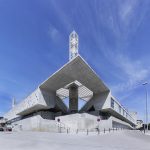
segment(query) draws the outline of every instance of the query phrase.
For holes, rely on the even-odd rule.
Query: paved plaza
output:
[[[106,133],[107,134],[102,133],[99,135],[95,133],[89,133],[87,136],[86,133],[80,133],[76,134],[70,133],[69,134],[65,133],[58,133],[38,132],[20,132],[0,133],[0,150],[61,150],[85,150],[83,149],[90,150],[150,150],[150,137],[149,135],[145,135],[139,131],[116,131],[118,132]]]

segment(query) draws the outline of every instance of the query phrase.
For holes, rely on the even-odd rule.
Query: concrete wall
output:
[[[112,122],[112,128],[121,128],[132,129],[132,126],[128,123],[119,119],[112,116],[111,115],[110,119]]]
[[[128,129],[132,129],[132,126],[128,123],[127,123],[124,121],[118,119],[112,116],[110,117],[108,118],[110,119],[104,120],[100,120],[100,122],[98,122],[98,126],[100,130],[105,130],[103,129],[108,130],[114,128],[121,128]]]
[[[13,124],[13,130],[16,131],[42,131],[55,132],[59,132],[61,126],[61,132],[66,132],[69,128],[71,132],[72,131],[76,132],[77,130],[80,131],[86,131],[87,129],[90,131],[96,131],[97,127],[98,128],[101,130],[106,130],[114,128],[132,128],[129,124],[114,117],[110,117],[109,119],[105,120],[100,120],[100,122],[97,121],[98,117],[96,116],[85,113],[79,114],[74,114],[63,116],[56,117],[55,120],[50,120],[54,117],[54,113],[50,113],[41,111],[42,112],[39,112],[34,116],[18,121],[14,123]],[[60,120],[58,123],[58,119]],[[43,119],[46,118],[48,119]]]
[[[100,120],[100,122],[97,121],[97,120],[99,117],[85,113],[81,113],[83,114],[75,114],[63,116],[57,117],[55,118],[56,122],[59,117],[60,121],[60,125],[61,124],[67,128],[69,128],[73,131],[76,131],[78,129],[80,131],[84,131],[88,129],[90,131],[95,131],[97,127],[98,128],[101,130],[107,130],[114,128],[132,128],[131,125],[112,116],[110,117],[106,120]]]
[[[106,120],[100,120],[100,122],[97,122],[97,126],[98,126],[100,130],[105,130],[103,129],[107,130],[112,129],[112,120],[110,119]]]
[[[43,119],[40,115],[36,115],[38,116],[35,116],[21,120],[14,123],[13,124],[13,131],[45,131],[54,132],[58,132],[58,128],[57,124],[55,120],[51,120]]]
[[[76,131],[77,129],[80,130],[85,130],[90,129],[88,130],[93,130],[95,129],[97,125],[96,123],[97,121],[97,117],[86,113],[82,113],[82,114],[77,113],[77,114],[66,115],[64,116],[56,117],[55,120],[58,121],[56,120],[60,119],[60,124],[64,125],[65,127],[71,129],[69,130]]]

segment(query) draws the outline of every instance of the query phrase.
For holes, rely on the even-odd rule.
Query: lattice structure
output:
[[[93,92],[83,85],[78,81],[77,80],[69,84],[64,87],[59,89],[56,91],[56,95],[61,99],[63,100],[64,99],[68,97],[69,97],[69,92],[68,88],[70,84],[74,83],[78,85],[78,93],[79,93],[78,97],[83,100],[87,102],[88,101],[93,97]]]
[[[69,60],[70,60],[74,58],[78,55],[78,41],[79,43],[78,34],[74,31],[70,34],[69,39]]]

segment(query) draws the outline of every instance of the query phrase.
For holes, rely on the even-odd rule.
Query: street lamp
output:
[[[148,110],[147,105],[148,101],[147,103],[148,97],[148,93],[147,88],[148,82],[146,82],[142,84],[145,88],[146,98],[146,113],[145,111],[146,115],[146,119],[147,129],[148,131]],[[145,124],[144,127],[145,129]]]

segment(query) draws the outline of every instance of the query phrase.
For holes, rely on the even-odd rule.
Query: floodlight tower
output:
[[[147,125],[147,132],[148,130],[148,106],[147,108],[148,104],[148,93],[147,88],[148,82],[146,82],[141,85],[145,86],[146,100],[146,114],[145,121],[147,122],[145,122]],[[144,128],[145,130],[145,126],[144,124]]]
[[[73,59],[74,58],[78,55],[78,41],[79,43],[78,34],[74,31],[73,30],[69,36],[69,60]]]

